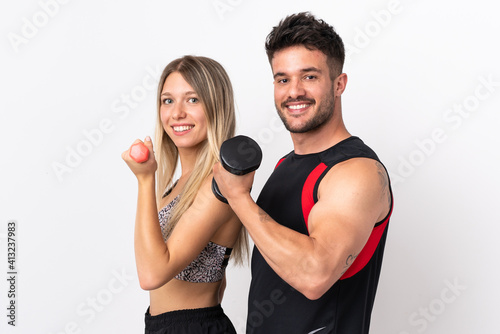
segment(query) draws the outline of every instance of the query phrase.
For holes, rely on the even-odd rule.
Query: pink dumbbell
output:
[[[134,144],[133,144],[130,149],[130,157],[135,161],[138,163],[146,162],[149,158],[149,151],[147,147],[141,142],[138,143]]]

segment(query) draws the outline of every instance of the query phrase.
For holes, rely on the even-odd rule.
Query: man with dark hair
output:
[[[272,64],[272,60],[276,52],[290,46],[301,45],[310,50],[318,50],[326,55],[332,81],[342,73],[343,65],[345,58],[345,50],[344,45],[340,37],[331,26],[322,20],[316,18],[308,13],[301,13],[289,16],[281,22],[279,26],[275,27],[267,37],[265,45],[267,55],[270,63]]]
[[[227,172],[218,163],[214,168],[214,176],[221,191],[250,234],[255,244],[252,259],[252,278],[248,306],[247,333],[320,333],[338,333],[349,334],[368,333],[374,300],[379,278],[388,225],[393,205],[392,193],[387,172],[375,153],[357,137],[353,136],[347,131],[342,118],[341,96],[347,85],[347,76],[342,71],[344,59],[344,47],[341,39],[330,25],[308,13],[300,13],[286,17],[267,37],[266,49],[273,72],[275,102],[278,113],[291,134],[294,150],[280,160],[255,203],[250,195],[254,174],[235,176]]]

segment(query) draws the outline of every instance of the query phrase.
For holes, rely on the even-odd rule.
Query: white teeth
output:
[[[186,131],[191,129],[195,126],[175,126],[173,127],[174,131],[179,132]]]
[[[300,105],[292,105],[288,106],[289,109],[296,110],[308,107],[308,104],[302,104]]]

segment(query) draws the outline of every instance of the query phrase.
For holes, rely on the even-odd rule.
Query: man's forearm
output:
[[[266,261],[278,275],[294,288],[303,293],[310,287],[311,277],[315,271],[316,265],[315,257],[314,240],[308,236],[295,231],[279,224],[275,221],[263,210],[254,202],[250,195],[246,196],[242,196],[237,199],[230,199],[229,203],[249,233],[256,246]]]

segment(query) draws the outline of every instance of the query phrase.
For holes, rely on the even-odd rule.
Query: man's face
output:
[[[334,112],[335,97],[326,55],[318,50],[309,50],[303,46],[292,46],[276,52],[271,62],[274,79],[274,92],[275,104],[279,115],[288,130],[293,133],[302,133],[314,130],[331,120]]]

